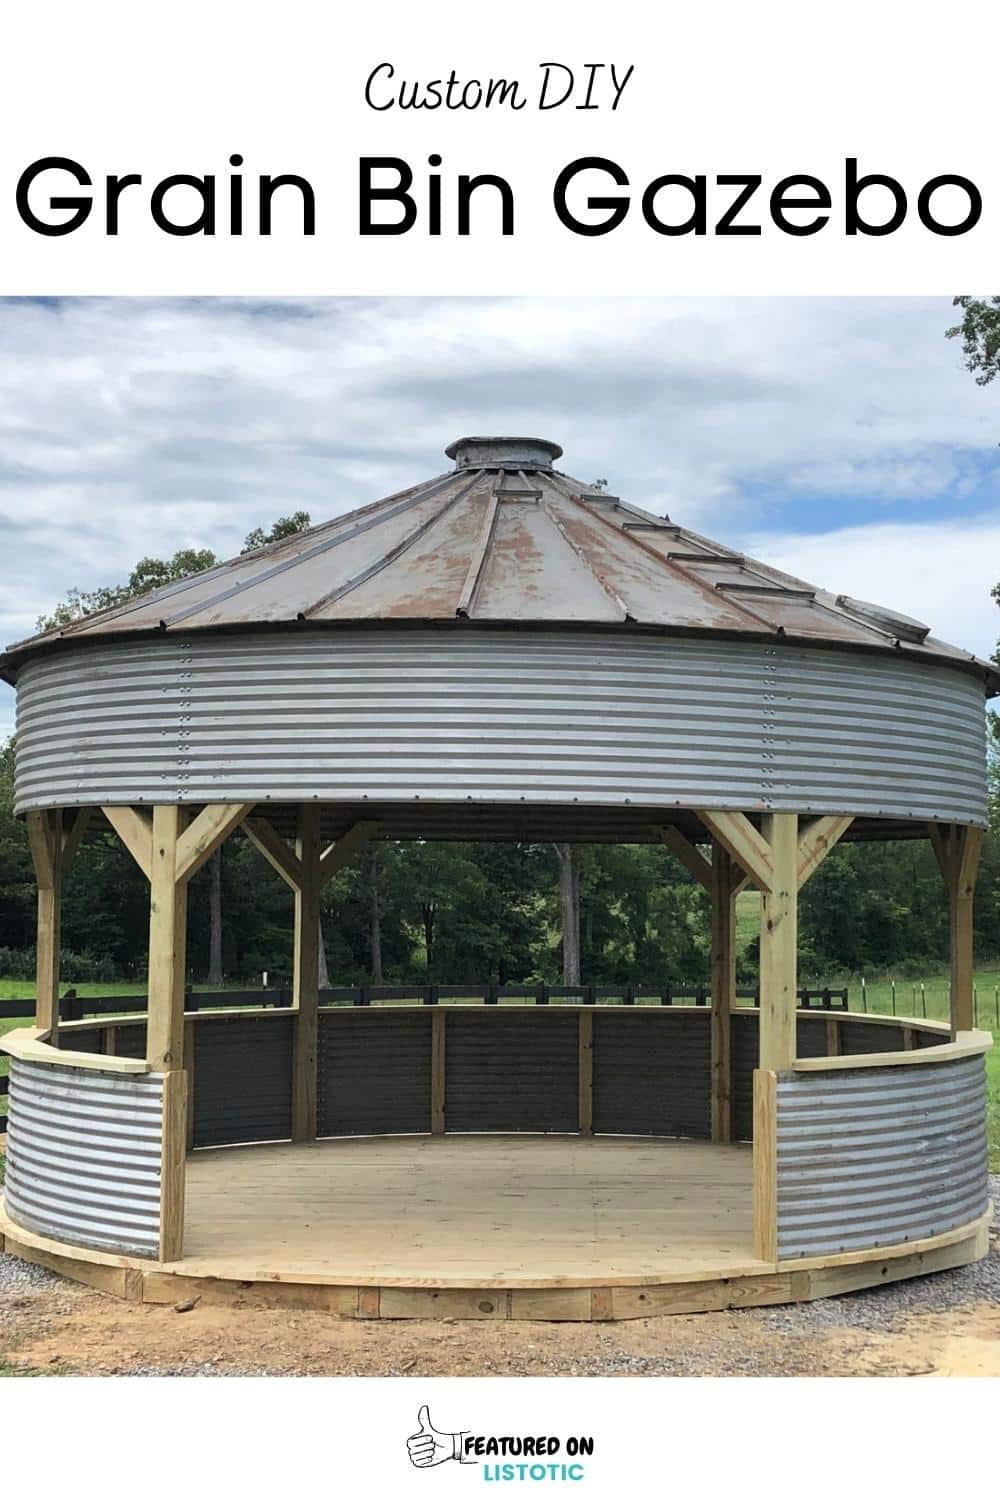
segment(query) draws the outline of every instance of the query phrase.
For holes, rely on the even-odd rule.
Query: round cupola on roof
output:
[[[519,469],[551,469],[553,462],[563,454],[562,446],[544,439],[513,437],[487,437],[477,436],[458,439],[446,448],[446,456],[454,459],[456,469],[480,468]]]

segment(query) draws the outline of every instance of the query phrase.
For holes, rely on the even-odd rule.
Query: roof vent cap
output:
[[[837,605],[856,618],[900,639],[918,643],[922,643],[930,633],[930,627],[915,619],[878,605],[863,601],[842,594],[837,596]]]
[[[560,445],[543,439],[522,437],[492,436],[476,436],[459,439],[445,449],[447,456],[455,460],[456,470],[472,468],[529,469],[551,469],[553,461],[561,456],[563,450]]]

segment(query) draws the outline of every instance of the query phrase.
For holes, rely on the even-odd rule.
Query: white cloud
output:
[[[820,587],[887,606],[910,615],[931,626],[933,635],[987,658],[993,654],[1000,634],[1000,613],[989,592],[1000,580],[1000,510],[972,522],[858,526],[819,535],[765,534],[744,537],[743,546],[752,555]]]
[[[566,469],[585,480],[606,476],[615,492],[731,541],[755,531],[820,582],[838,558],[851,577],[832,577],[835,588],[869,595],[930,618],[936,631],[982,650],[993,643],[992,607],[985,590],[1000,574],[996,537],[974,513],[1000,510],[1000,409],[995,388],[977,389],[942,334],[953,314],[946,299],[515,300],[353,299],[326,302],[148,301],[121,298],[46,305],[16,300],[0,303],[0,543],[7,566],[0,578],[0,640],[18,639],[69,589],[119,581],[140,556],[197,544],[230,556],[251,528],[302,507],[318,522],[445,468],[444,445],[464,432],[533,432],[564,444]],[[898,566],[859,519],[890,528],[906,564]],[[866,546],[883,559],[866,572]],[[919,526],[948,514],[942,531]]]

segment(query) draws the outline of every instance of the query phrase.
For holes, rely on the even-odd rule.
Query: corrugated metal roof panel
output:
[[[936,659],[978,674],[992,694],[1000,690],[996,667],[923,634],[927,627],[894,612],[820,590],[603,492],[551,469],[559,447],[538,439],[464,438],[447,450],[456,460],[455,470],[142,598],[19,643],[0,659],[0,673],[13,680],[25,654],[66,641],[87,642],[137,634],[249,629],[308,621],[326,622],[467,620],[509,624],[630,625],[661,630],[837,643]]]

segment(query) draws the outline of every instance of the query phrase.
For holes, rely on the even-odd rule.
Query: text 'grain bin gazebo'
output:
[[[818,590],[557,472],[558,445],[531,438],[468,438],[451,445],[454,470],[317,528],[10,649],[0,664],[18,693],[17,806],[27,819],[39,886],[37,1027],[5,1039],[12,1060],[6,1193],[0,1230],[8,1248],[129,1296],[172,1301],[190,1277],[206,1296],[303,1302],[353,1316],[614,1317],[807,1298],[970,1261],[985,1252],[987,1199],[984,1057],[990,1038],[974,1030],[970,905],[986,805],[984,699],[999,688],[992,667],[933,639],[918,621]],[[712,893],[712,1007],[571,1004],[335,1007],[317,993],[318,896],[327,877],[371,837],[663,842]],[[839,838],[931,837],[950,896],[952,1024],[796,1011],[796,892]],[[184,1015],[186,881],[240,827],[295,891],[294,1010]],[[57,1023],[60,880],[88,822],[117,832],[151,883],[148,1022]],[[734,1006],[734,898],[747,882],[762,893],[759,1011]]]

